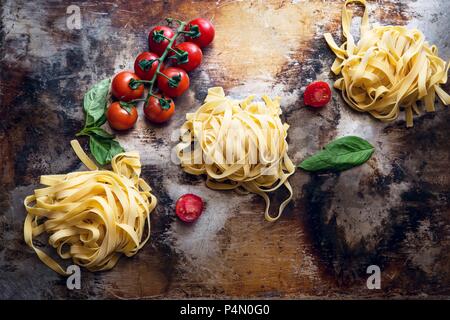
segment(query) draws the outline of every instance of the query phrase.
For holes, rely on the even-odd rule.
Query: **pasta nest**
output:
[[[281,110],[278,98],[273,100],[266,96],[262,97],[264,103],[252,102],[255,97],[251,96],[241,101],[234,100],[226,97],[221,87],[209,88],[205,102],[197,111],[186,115],[186,121],[181,128],[181,141],[176,147],[177,154],[184,171],[190,174],[197,175],[207,174],[206,183],[211,189],[226,190],[234,189],[238,191],[255,193],[263,197],[266,203],[265,218],[269,221],[273,221],[279,218],[285,207],[292,198],[292,189],[287,178],[294,173],[295,168],[288,155],[287,131],[290,126],[280,120]],[[274,217],[269,214],[270,200],[267,193],[276,190],[283,184],[289,192],[289,196],[279,207],[278,214]]]
[[[337,75],[343,76],[335,82],[334,87],[342,91],[342,95],[345,101],[354,109],[361,112],[367,112],[381,121],[392,121],[398,118],[401,108],[405,110],[407,127],[413,126],[413,113],[420,114],[417,101],[421,101],[427,112],[435,111],[434,103],[437,94],[445,105],[450,104],[450,97],[439,85],[447,83],[449,65],[438,56],[438,50],[436,46],[430,46],[421,31],[400,26],[382,26],[369,29],[368,15],[365,0],[347,0],[342,11],[342,19],[343,35],[347,40],[339,47],[328,32],[325,37],[328,44],[337,57],[332,66],[331,70]],[[352,13],[347,10],[347,3],[358,2],[364,5],[364,12],[361,25],[361,38],[356,46],[350,31]]]
[[[157,201],[156,197],[152,195],[150,186],[140,177],[141,166],[138,152],[120,153],[111,160],[112,170],[98,170],[96,166],[87,156],[75,140],[71,143],[75,151],[85,165],[93,171],[74,172],[67,174],[41,176],[40,182],[47,187],[35,190],[33,195],[28,196],[23,202],[28,213],[24,225],[24,237],[27,244],[32,247],[40,259],[50,268],[62,275],[68,275],[66,271],[52,258],[40,249],[34,246],[33,239],[44,233],[50,234],[48,241],[50,245],[56,248],[58,255],[64,259],[72,259],[74,263],[84,267],[91,271],[108,270],[115,266],[121,255],[132,256],[138,252],[148,240],[150,235],[150,213],[155,208]],[[146,224],[147,234],[143,240]]]

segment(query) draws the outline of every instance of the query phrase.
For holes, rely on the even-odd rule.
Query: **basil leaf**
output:
[[[89,144],[91,153],[100,165],[105,165],[111,162],[112,158],[119,153],[125,152],[124,150],[116,140],[104,138],[95,134],[90,134],[90,139]]]
[[[325,148],[312,156],[304,160],[299,166],[301,168],[307,171],[332,170],[341,171],[363,164],[370,158],[374,151],[374,147],[370,143],[363,139],[355,136],[347,136],[335,140],[325,146]]]
[[[76,135],[86,135],[90,137],[89,142],[90,150],[96,161],[101,165],[105,165],[111,162],[112,158],[117,154],[125,151],[118,142],[114,140],[114,136],[100,127],[106,122],[106,111],[108,94],[110,86],[110,79],[105,79],[96,84],[85,94],[83,102],[83,108],[86,114],[85,127]]]
[[[90,127],[99,126],[103,125],[106,121],[105,113],[107,104],[107,98],[109,90],[110,84],[110,79],[105,79],[94,85],[85,95],[83,103],[83,108],[86,114],[86,120],[85,127]]]
[[[102,138],[109,139],[114,139],[115,136],[112,134],[99,127],[91,127],[83,130],[86,134],[90,135],[93,134]]]
[[[106,110],[105,110],[102,116],[95,122],[94,123],[93,125],[89,126],[90,127],[100,127],[104,124],[105,124],[107,120],[106,115]]]

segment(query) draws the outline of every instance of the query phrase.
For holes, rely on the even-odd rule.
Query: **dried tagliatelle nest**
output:
[[[346,40],[339,48],[329,33],[325,34],[326,41],[337,57],[331,69],[337,75],[343,76],[335,82],[334,87],[341,90],[344,99],[354,109],[361,112],[367,112],[381,121],[392,121],[397,119],[402,108],[406,114],[406,123],[408,127],[413,126],[413,113],[419,114],[419,109],[417,101],[421,101],[428,113],[435,110],[434,102],[437,95],[445,105],[450,104],[450,97],[439,85],[447,83],[449,65],[438,56],[438,50],[436,46],[430,46],[425,40],[423,33],[416,29],[409,29],[403,26],[382,26],[369,29],[368,15],[365,0],[347,0],[342,11],[342,20],[343,34]],[[356,45],[350,31],[352,16],[351,12],[347,10],[347,4],[357,1],[365,6],[361,26],[361,38]]]
[[[49,234],[48,243],[56,249],[59,256],[64,259],[72,259],[74,263],[84,267],[91,271],[107,270],[113,268],[122,255],[132,256],[138,252],[148,240],[150,235],[150,214],[156,206],[157,199],[151,192],[150,186],[140,177],[141,165],[138,152],[129,152],[116,155],[111,162],[112,170],[99,170],[81,148],[75,139],[71,144],[80,159],[91,171],[74,172],[66,174],[41,176],[41,182],[45,187],[34,191],[33,195],[26,197],[24,204],[28,213],[24,225],[24,235],[25,241],[36,253],[43,263],[61,275],[68,275],[59,263],[42,250],[34,246],[33,238],[45,233]],[[144,238],[145,228],[147,232]]]
[[[267,96],[263,96],[264,103],[253,102],[253,95],[241,101],[226,97],[222,88],[217,87],[208,89],[208,94],[203,105],[198,108],[196,112],[186,114],[186,121],[181,128],[181,141],[177,146],[177,154],[183,170],[191,174],[198,175],[207,174],[206,185],[212,189],[227,190],[233,189],[255,193],[263,197],[266,203],[265,216],[266,220],[273,221],[279,218],[285,207],[292,198],[292,189],[287,178],[294,173],[295,168],[288,155],[287,131],[289,126],[281,121],[280,117],[281,111],[279,99],[272,100]],[[282,185],[286,187],[290,195],[280,206],[278,214],[274,217],[269,214],[270,200],[267,193],[276,190]]]

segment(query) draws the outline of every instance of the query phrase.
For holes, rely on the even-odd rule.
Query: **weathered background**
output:
[[[311,110],[302,104],[304,86],[316,79],[334,81],[328,69],[334,58],[322,37],[328,31],[340,38],[340,12],[343,1],[85,1],[11,1],[1,0],[0,60],[0,298],[113,298],[255,297],[296,298],[310,297],[333,298],[382,297],[450,298],[450,239],[449,110],[438,104],[436,113],[423,115],[415,121],[415,128],[407,129],[402,118],[391,124],[383,124],[349,109],[335,91],[332,103],[320,110]],[[136,55],[147,48],[147,32],[167,16],[188,20],[200,16],[212,19],[216,27],[216,40],[206,51],[203,65],[191,75],[192,87],[177,103],[176,115],[168,125],[155,127],[140,117],[135,129],[118,137],[126,149],[140,150],[144,167],[143,176],[152,186],[160,202],[152,217],[152,239],[136,257],[122,259],[112,271],[94,274],[83,270],[82,290],[67,291],[64,279],[46,267],[23,242],[22,225],[25,215],[22,200],[38,186],[39,175],[83,169],[68,143],[83,125],[82,96],[92,84],[121,70],[131,68]],[[290,155],[296,164],[334,138],[347,134],[356,134],[369,140],[377,148],[374,157],[363,166],[338,174],[309,174],[299,171],[291,178],[295,198],[277,223],[270,224],[263,219],[264,202],[258,196],[208,190],[203,178],[188,176],[169,160],[172,147],[171,133],[182,124],[185,114],[199,106],[210,86],[223,86],[228,94],[237,98],[251,94],[281,95],[285,121],[292,125],[289,131]],[[450,60],[450,1],[369,1],[371,23],[419,26],[431,42],[437,44],[444,59]],[[188,191],[201,195],[207,202],[206,210],[197,224],[185,226],[174,216],[174,201]],[[366,289],[366,268],[373,263],[382,268],[382,290]],[[75,3],[81,8],[82,30],[69,30],[66,26],[66,7]],[[275,203],[287,195],[281,190],[274,195]]]

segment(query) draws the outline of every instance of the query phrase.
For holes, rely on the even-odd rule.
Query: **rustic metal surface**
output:
[[[448,141],[450,113],[439,104],[435,114],[426,114],[416,120],[414,128],[406,129],[403,119],[391,124],[383,124],[349,109],[335,91],[332,103],[322,110],[312,110],[303,105],[301,95],[304,86],[315,79],[334,81],[328,69],[334,59],[321,35],[328,30],[339,38],[341,1],[151,1],[81,2],[82,30],[69,30],[66,26],[66,8],[72,1],[15,1],[1,0],[0,83],[0,298],[115,298],[238,297],[324,298],[387,297],[450,297],[450,178],[449,173],[450,145]],[[21,201],[38,186],[39,175],[83,169],[68,144],[84,123],[81,103],[84,92],[94,83],[132,65],[135,56],[145,48],[148,29],[166,16],[186,19],[202,16],[213,19],[217,32],[214,44],[205,51],[204,64],[191,75],[192,87],[178,102],[176,114],[168,125],[156,127],[140,118],[135,129],[118,137],[124,147],[141,151],[144,178],[152,185],[160,202],[152,217],[152,239],[136,257],[122,259],[112,271],[94,274],[83,270],[81,290],[68,291],[64,279],[43,265],[23,241],[22,228],[25,212]],[[171,133],[182,124],[185,113],[199,106],[210,86],[222,86],[233,97],[244,97],[247,93],[281,95],[285,119],[291,126],[289,131],[290,155],[296,163],[334,138],[346,134],[356,134],[366,138],[377,148],[373,158],[363,166],[338,174],[309,174],[299,171],[291,178],[295,198],[278,222],[271,224],[263,220],[264,201],[256,196],[209,190],[204,185],[204,178],[188,176],[169,160],[172,147]],[[396,1],[370,1],[370,22],[419,26],[429,40],[437,45],[443,58],[450,60],[450,1]],[[201,195],[207,202],[205,213],[195,225],[185,226],[174,216],[174,200],[187,191]],[[366,267],[372,264],[380,265],[382,272],[382,290],[366,289]],[[279,192],[274,195],[276,202],[286,194]]]

